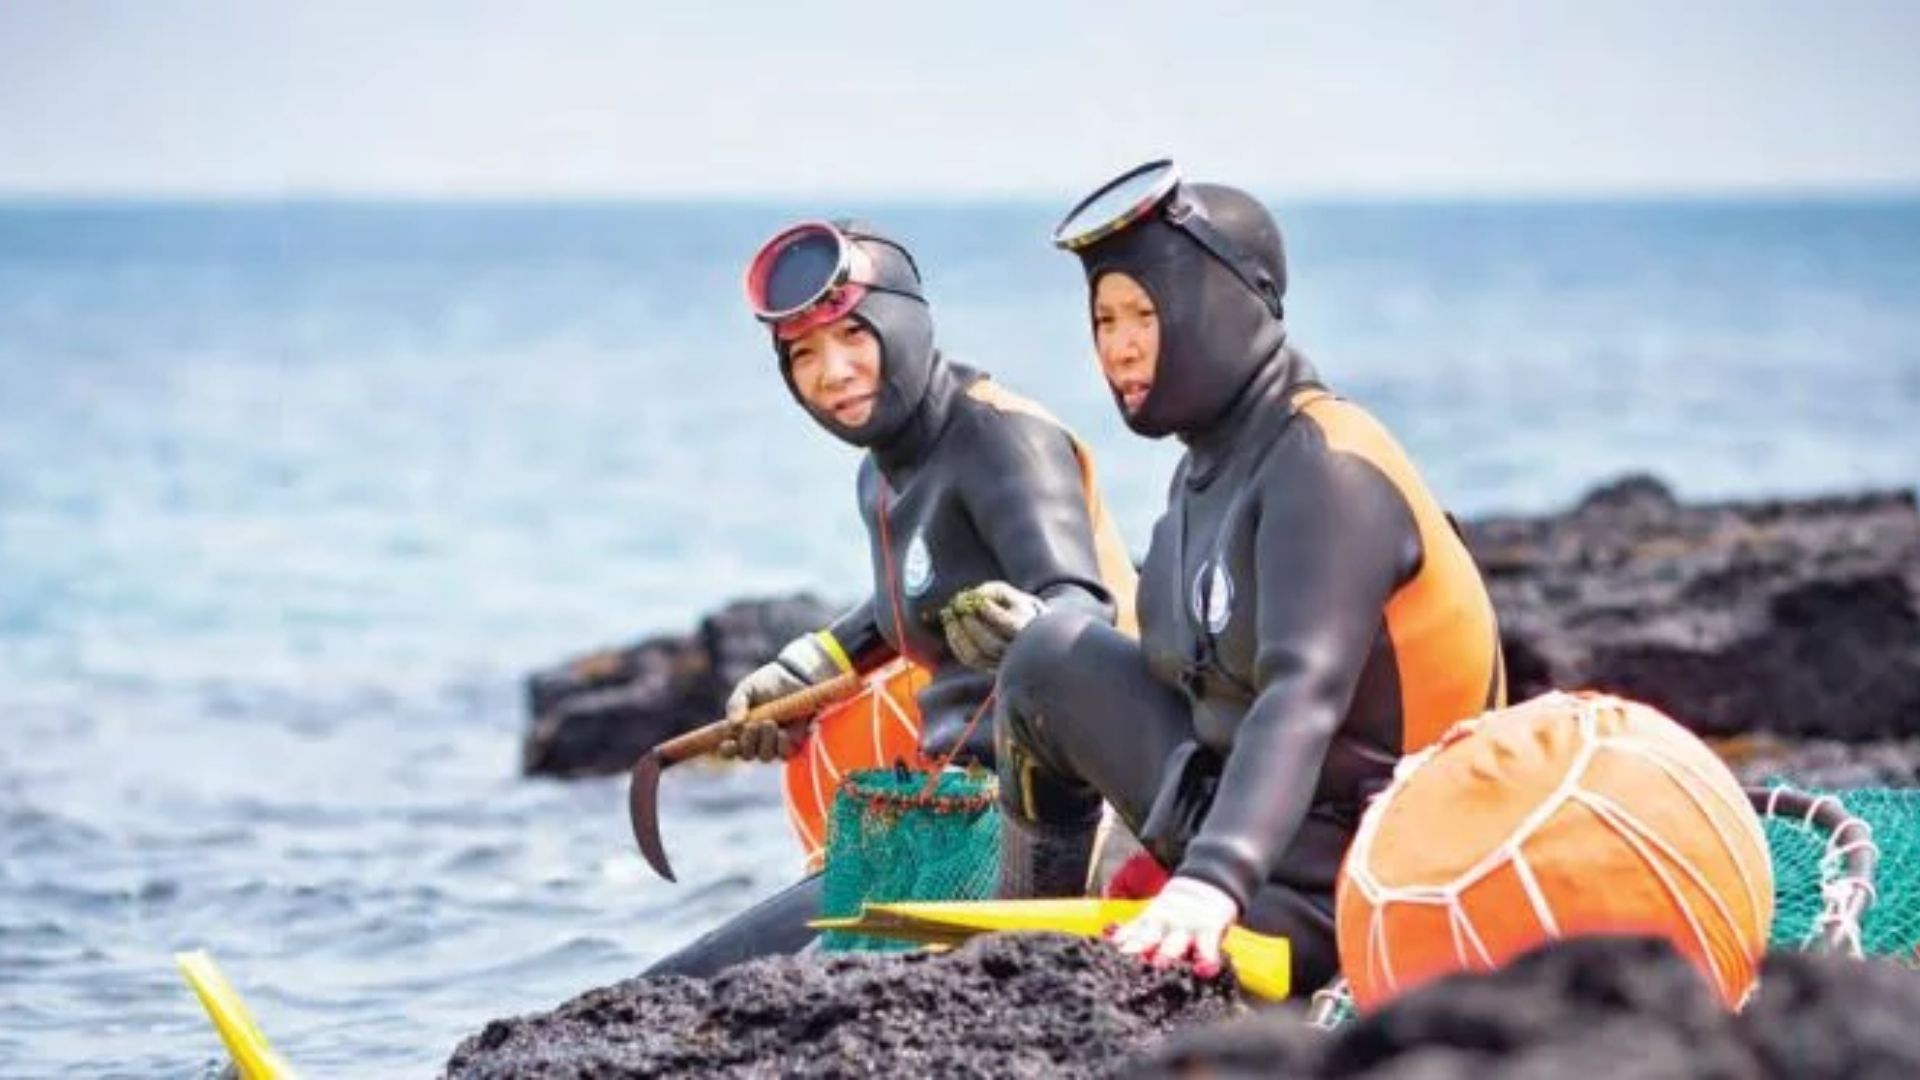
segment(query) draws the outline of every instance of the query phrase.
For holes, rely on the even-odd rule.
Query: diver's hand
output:
[[[740,758],[765,762],[784,759],[793,752],[796,740],[792,739],[781,725],[768,721],[742,723],[751,709],[782,697],[805,690],[809,683],[776,660],[756,669],[735,686],[726,703],[726,719],[740,725],[716,747],[716,755],[725,758]]]
[[[1044,601],[1004,582],[995,581],[982,584],[957,595],[940,614],[947,642],[956,659],[969,668],[990,673],[997,670],[1010,644],[1032,620],[1047,609]]]
[[[750,673],[734,687],[724,706],[726,719],[740,725],[734,733],[720,743],[715,752],[723,758],[742,758],[766,762],[790,757],[804,740],[805,725],[793,724],[783,725],[769,721],[743,722],[752,709],[806,689],[836,675],[839,669],[825,647],[810,633],[788,643],[773,660]]]
[[[737,731],[719,744],[714,753],[721,757],[770,762],[784,760],[797,752],[804,741],[808,726],[797,723],[785,726],[769,721],[743,723]]]
[[[1169,967],[1191,959],[1195,973],[1206,979],[1216,976],[1222,968],[1221,945],[1226,933],[1238,917],[1238,904],[1220,888],[1194,878],[1174,876],[1139,915],[1110,934],[1109,939],[1123,954],[1139,956],[1157,967]]]

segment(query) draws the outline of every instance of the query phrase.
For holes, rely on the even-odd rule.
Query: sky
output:
[[[1920,3],[1903,0],[1501,0],[1026,2],[909,3],[496,0],[0,0],[0,195],[531,197],[1053,196],[1082,190],[1135,161],[1173,154],[1189,171],[1288,196],[1475,196],[1920,190]]]

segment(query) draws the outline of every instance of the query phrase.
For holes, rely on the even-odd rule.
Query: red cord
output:
[[[896,634],[896,650],[910,662],[926,667],[908,651],[899,583],[894,569],[888,514],[888,486],[884,477],[878,477],[877,508],[883,559],[883,566]],[[975,732],[981,719],[994,702],[997,689],[988,695],[975,710],[958,740],[931,770],[928,781],[920,796],[922,800],[930,798],[942,774]]]
[[[919,664],[918,660],[909,652],[904,628],[903,611],[898,582],[894,568],[888,518],[888,485],[884,478],[878,478],[877,513],[879,523],[884,573],[896,631],[896,650],[911,663]]]

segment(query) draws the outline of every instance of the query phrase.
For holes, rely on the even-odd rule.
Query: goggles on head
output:
[[[891,292],[925,302],[918,292],[878,284],[873,261],[855,240],[873,240],[897,249],[912,267],[912,257],[889,240],[850,232],[830,222],[808,221],[786,228],[762,245],[748,266],[745,283],[748,302],[758,320],[769,325],[780,342],[790,341],[850,313],[870,291]]]
[[[1211,224],[1202,205],[1183,189],[1179,169],[1171,159],[1157,159],[1129,170],[1103,185],[1073,207],[1052,232],[1054,245],[1076,253],[1098,242],[1111,237],[1144,220],[1156,216],[1184,232],[1233,273],[1266,305],[1275,318],[1282,318],[1283,306],[1279,287],[1270,274],[1229,237]]]

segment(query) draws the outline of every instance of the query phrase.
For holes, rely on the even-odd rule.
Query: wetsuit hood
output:
[[[850,429],[806,404],[793,381],[789,359],[790,344],[774,338],[783,378],[795,399],[826,431],[855,446],[870,449],[882,446],[900,435],[921,407],[937,362],[930,311],[923,297],[919,272],[904,246],[860,221],[835,221],[835,225],[860,247],[871,263],[874,289],[869,289],[849,314],[875,334],[881,349],[880,391],[866,423]]]
[[[1089,288],[1089,312],[1101,276],[1122,272],[1140,284],[1156,306],[1159,328],[1159,350],[1153,384],[1137,414],[1122,418],[1135,433],[1157,438],[1173,433],[1188,438],[1205,430],[1228,411],[1256,374],[1268,365],[1285,343],[1285,325],[1258,293],[1185,231],[1156,215],[1080,250]],[[1283,297],[1287,281],[1284,251],[1278,225],[1257,199],[1238,189],[1214,184],[1190,184],[1183,190],[1213,224],[1269,275]]]
[[[1283,346],[1273,357],[1258,368],[1240,394],[1209,425],[1185,438],[1188,448],[1184,471],[1185,486],[1196,491],[1210,486],[1235,456],[1236,448],[1247,442],[1265,446],[1278,434],[1273,425],[1287,423],[1291,412],[1287,400],[1303,387],[1320,386],[1319,374],[1309,360],[1290,346]]]
[[[871,445],[870,453],[888,483],[897,490],[904,487],[928,457],[953,417],[955,399],[985,375],[971,367],[950,361],[936,351],[933,355],[924,387],[916,407],[881,440]]]

